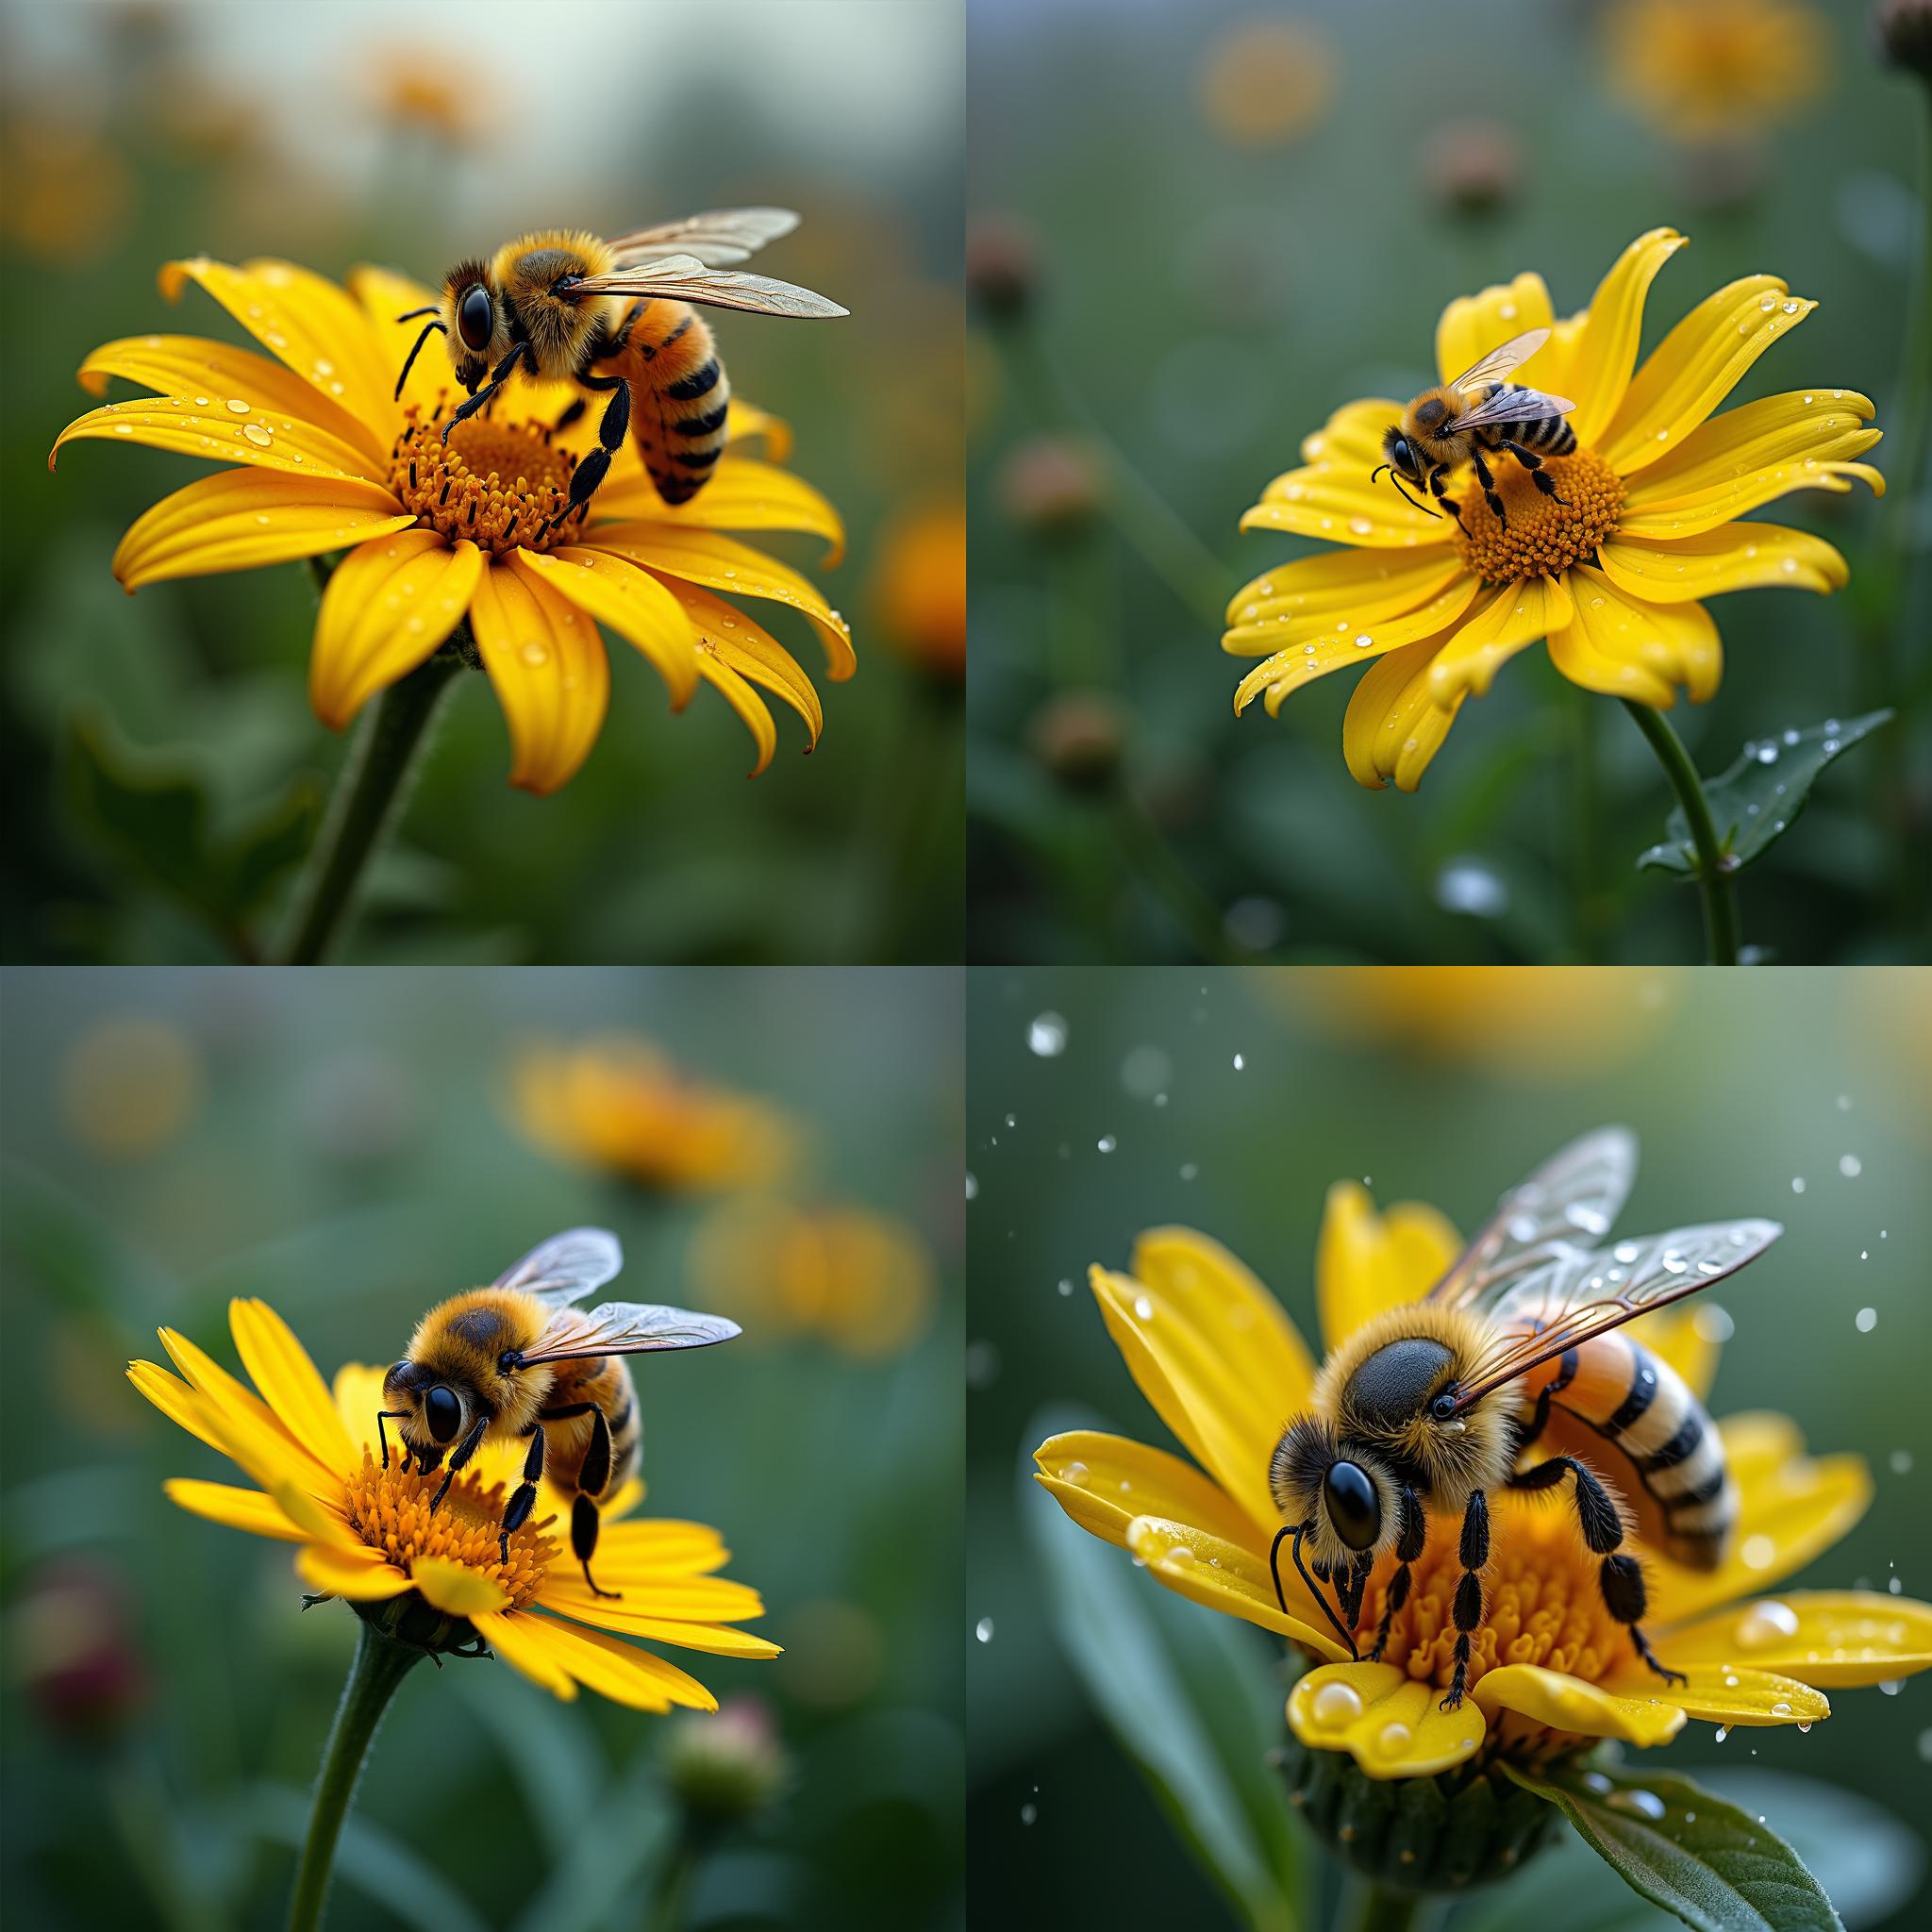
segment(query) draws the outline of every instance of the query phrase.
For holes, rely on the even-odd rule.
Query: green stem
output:
[[[338,1840],[367,1753],[382,1715],[401,1680],[426,1652],[385,1634],[367,1622],[358,1622],[358,1645],[322,1762],[308,1836],[303,1850],[289,1914],[289,1932],[314,1932],[320,1924]]]
[[[317,846],[298,926],[284,963],[319,964],[338,937],[362,873],[392,820],[407,779],[445,688],[466,663],[460,649],[446,645],[413,672],[383,691],[365,719],[338,782]]]
[[[1423,1894],[1398,1891],[1363,1879],[1358,1884],[1348,1924],[1352,1932],[1407,1932],[1414,1924],[1424,1901]]]
[[[1623,703],[1653,747],[1686,819],[1697,856],[1696,878],[1703,896],[1708,964],[1734,965],[1739,961],[1739,921],[1733,883],[1721,849],[1697,769],[1663,713],[1647,705],[1624,698]]]
[[[1599,889],[1598,825],[1598,768],[1595,729],[1598,701],[1594,693],[1572,685],[1566,694],[1572,714],[1573,848],[1575,935],[1579,955],[1586,963],[1600,963],[1607,949],[1603,901]]]
[[[680,1830],[675,1850],[647,1917],[648,1932],[681,1932],[687,1922],[687,1907],[699,1859],[691,1826],[688,1821]]]

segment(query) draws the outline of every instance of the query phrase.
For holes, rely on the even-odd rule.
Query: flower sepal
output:
[[[468,1618],[450,1615],[430,1604],[416,1591],[399,1596],[375,1601],[344,1600],[371,1630],[417,1653],[439,1659],[444,1656],[485,1659],[494,1656]],[[325,1598],[305,1597],[305,1608]]]
[[[1329,1853],[1380,1887],[1410,1893],[1464,1893],[1507,1877],[1518,1870],[1557,1834],[1560,1815],[1554,1806],[1507,1778],[1499,1769],[1464,1767],[1434,1776],[1391,1779],[1370,1776],[1344,1752],[1305,1747],[1291,1737],[1281,1751],[1290,1801]]]

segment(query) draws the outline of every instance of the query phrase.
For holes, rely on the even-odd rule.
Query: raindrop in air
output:
[[[1027,1045],[1036,1056],[1043,1058],[1057,1057],[1064,1051],[1068,1037],[1067,1022],[1058,1013],[1049,1011],[1041,1013],[1030,1023],[1027,1032]]]

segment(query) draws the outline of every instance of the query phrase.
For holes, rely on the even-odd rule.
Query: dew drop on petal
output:
[[[1384,1750],[1391,1754],[1399,1751],[1408,1744],[1413,1734],[1409,1725],[1398,1721],[1391,1721],[1378,1733],[1377,1741]]]
[[[1077,1486],[1085,1483],[1089,1475],[1088,1465],[1076,1460],[1067,1464],[1062,1474],[1063,1480]]]
[[[1352,533],[1360,536],[1366,536],[1372,532],[1374,525],[1369,518],[1358,516],[1351,519],[1349,526]]]
[[[245,400],[239,398],[229,398],[226,403],[226,408],[232,412],[242,415],[245,415],[249,413],[253,406]]]
[[[1148,1322],[1153,1319],[1155,1311],[1154,1305],[1149,1297],[1143,1294],[1137,1297],[1133,1305],[1136,1316],[1142,1322]]]
[[[1341,1727],[1362,1715],[1363,1704],[1359,1693],[1348,1684],[1336,1679],[1325,1683],[1316,1691],[1311,1704],[1311,1716],[1318,1726],[1330,1729]]]
[[[1721,1744],[1725,1740],[1728,1735],[1728,1726],[1720,1725],[1715,1732],[1714,1742]]]
[[[1770,1537],[1759,1534],[1745,1539],[1740,1549],[1740,1559],[1747,1569],[1768,1569],[1776,1558],[1776,1546]]]
[[[524,662],[532,667],[541,667],[549,660],[549,650],[542,642],[533,641],[525,644],[520,654]]]

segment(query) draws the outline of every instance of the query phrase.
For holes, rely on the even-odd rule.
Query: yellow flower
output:
[[[1605,48],[1612,88],[1658,130],[1675,140],[1691,142],[1757,134],[1786,121],[1824,92],[1830,75],[1831,47],[1824,17],[1802,0],[1620,0],[1604,17]]]
[[[753,733],[761,773],[777,739],[760,687],[796,709],[815,743],[823,720],[816,690],[793,658],[727,597],[768,599],[800,611],[820,635],[835,682],[856,670],[848,627],[806,577],[722,530],[791,529],[822,536],[836,562],[843,530],[829,503],[778,465],[730,453],[690,504],[667,508],[627,443],[593,501],[546,536],[541,527],[563,506],[578,455],[595,439],[595,410],[562,432],[553,427],[574,396],[563,385],[516,384],[490,415],[460,424],[444,443],[438,423],[460,395],[433,347],[415,358],[399,402],[391,396],[415,336],[394,317],[433,299],[423,286],[383,269],[358,270],[350,292],[294,264],[260,259],[237,268],[201,258],[166,266],[160,287],[171,299],[192,278],[274,354],[274,360],[209,340],[153,335],[110,341],[86,358],[78,378],[96,396],[118,375],[158,393],[89,411],[56,441],[120,437],[200,458],[242,463],[167,496],[126,532],[113,564],[128,591],[163,579],[252,568],[347,550],[323,595],[310,665],[310,700],[324,723],[341,730],[373,695],[420,666],[467,619],[511,731],[514,784],[543,794],[567,782],[589,753],[606,714],[609,675],[599,623],[646,656],[682,709],[703,678],[720,691]],[[782,458],[783,427],[733,402],[734,441],[758,434]]]
[[[1492,1500],[1492,1552],[1466,1701],[1453,1712],[1438,1707],[1452,1671],[1449,1603],[1458,1576],[1457,1523],[1435,1519],[1407,1605],[1396,1613],[1383,1663],[1349,1661],[1316,1604],[1284,1564],[1285,1615],[1277,1607],[1268,1557],[1280,1519],[1269,1490],[1269,1462],[1286,1419],[1309,1406],[1315,1367],[1299,1332],[1259,1281],[1221,1246],[1188,1229],[1158,1229],[1137,1242],[1130,1275],[1092,1270],[1093,1293],[1138,1386],[1200,1466],[1129,1440],[1087,1430],[1056,1437],[1036,1451],[1040,1480],[1082,1528],[1127,1549],[1169,1590],[1283,1636],[1319,1665],[1297,1683],[1287,1707],[1290,1725],[1310,1750],[1346,1751],[1372,1778],[1429,1776],[1491,1749],[1524,1762],[1612,1737],[1639,1746],[1664,1743],[1691,1718],[1726,1725],[1807,1724],[1829,1715],[1823,1690],[1895,1679],[1932,1665],[1932,1607],[1865,1591],[1789,1591],[1774,1599],[1758,1595],[1836,1541],[1866,1507],[1871,1482],[1857,1457],[1809,1457],[1790,1421],[1767,1412],[1734,1415],[1718,1425],[1741,1502],[1735,1543],[1721,1569],[1693,1573],[1636,1543],[1647,1574],[1650,1635],[1659,1657],[1688,1681],[1669,1684],[1646,1671],[1600,1603],[1595,1567],[1570,1516],[1507,1491]],[[1379,1217],[1362,1189],[1345,1182],[1331,1189],[1316,1266],[1323,1336],[1330,1350],[1385,1309],[1422,1297],[1460,1248],[1452,1227],[1430,1207],[1403,1203]],[[1715,1368],[1716,1342],[1692,1312],[1645,1317],[1641,1336],[1702,1394]],[[1375,1570],[1362,1601],[1358,1641],[1370,1646],[1395,1566],[1391,1557]]]
[[[1336,59],[1329,40],[1310,22],[1269,17],[1235,22],[1214,41],[1197,76],[1199,99],[1204,116],[1214,131],[1235,147],[1261,150],[1288,145],[1314,128],[1326,115],[1336,86]]]
[[[1847,565],[1831,544],[1800,530],[1735,519],[1794,489],[1849,490],[1852,475],[1883,491],[1878,472],[1854,459],[1878,441],[1870,400],[1853,391],[1817,386],[1711,414],[1761,353],[1815,308],[1768,274],[1742,277],[1706,298],[1635,368],[1646,291],[1685,238],[1660,227],[1627,247],[1582,313],[1558,321],[1538,274],[1450,303],[1437,326],[1437,361],[1446,383],[1511,336],[1541,327],[1555,333],[1521,372],[1530,386],[1574,400],[1575,452],[1544,463],[1566,504],[1543,496],[1510,457],[1491,464],[1507,524],[1489,511],[1473,471],[1450,483],[1462,523],[1414,507],[1371,475],[1404,405],[1391,398],[1349,403],[1301,446],[1307,464],[1274,478],[1241,525],[1336,540],[1349,546],[1282,565],[1250,583],[1230,603],[1224,650],[1264,659],[1239,685],[1236,710],[1262,696],[1272,716],[1292,691],[1343,665],[1369,665],[1347,708],[1342,744],[1350,773],[1366,788],[1414,791],[1467,697],[1484,693],[1506,660],[1541,638],[1561,675],[1586,689],[1668,709],[1679,686],[1700,702],[1717,691],[1722,664],[1718,631],[1700,598],[1752,586],[1789,585],[1827,592],[1847,581]]]
[[[901,656],[944,683],[959,684],[965,676],[967,636],[967,522],[963,502],[952,502],[917,510],[900,519],[883,539],[873,588],[881,634]]]
[[[714,1574],[729,1557],[715,1530],[671,1520],[619,1521],[643,1494],[634,1478],[610,1500],[596,1557],[603,1588],[619,1591],[616,1602],[592,1595],[555,1525],[570,1505],[545,1483],[531,1520],[510,1535],[508,1562],[500,1561],[498,1524],[524,1458],[521,1445],[486,1443],[431,1515],[428,1504],[441,1476],[382,1466],[376,1434],[384,1370],[346,1364],[329,1391],[291,1330],[264,1302],[237,1299],[230,1304],[230,1330],[255,1392],[170,1328],[158,1334],[180,1376],[141,1360],[127,1372],[137,1390],[173,1421],[237,1463],[258,1486],[254,1490],[181,1477],[164,1485],[177,1506],[223,1524],[299,1545],[294,1567],[312,1590],[351,1601],[366,1615],[387,1615],[419,1641],[448,1648],[465,1622],[504,1660],[560,1698],[573,1698],[580,1685],[637,1709],[717,1708],[712,1693],[679,1668],[621,1639],[634,1638],[722,1656],[773,1657],[778,1647],[731,1626],[763,1612],[758,1592]]]
[[[562,1157],[656,1190],[698,1191],[763,1185],[790,1169],[798,1152],[798,1130],[778,1108],[724,1088],[689,1078],[650,1042],[615,1035],[571,1049],[539,1046],[523,1054],[515,1073],[514,1100],[519,1123],[532,1140]]]
[[[420,132],[453,146],[465,145],[487,131],[500,108],[493,87],[480,71],[454,62],[448,46],[396,44],[383,51],[376,58],[370,75],[370,97],[378,115],[398,129]]]
[[[697,1231],[687,1264],[693,1294],[767,1340],[816,1333],[847,1353],[865,1359],[889,1357],[911,1346],[930,1324],[935,1298],[932,1261],[915,1231],[896,1220],[856,1206],[802,1208],[771,1199],[734,1204],[716,1210]]]

